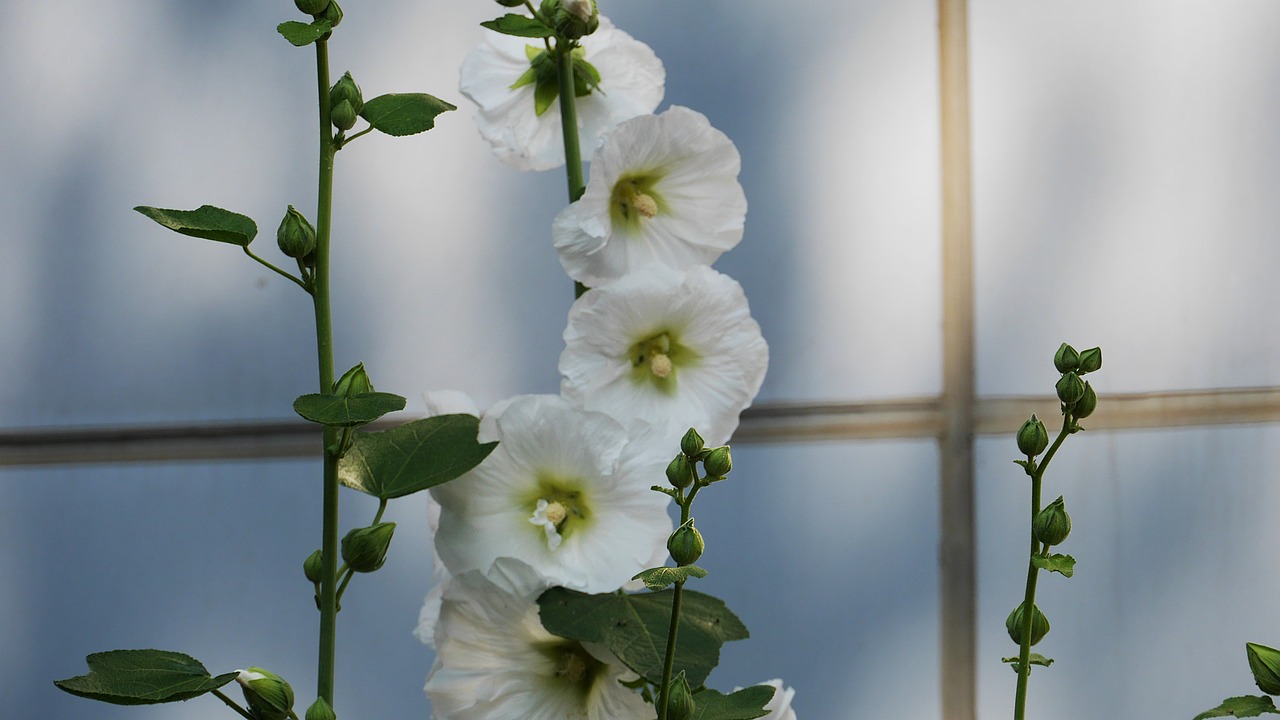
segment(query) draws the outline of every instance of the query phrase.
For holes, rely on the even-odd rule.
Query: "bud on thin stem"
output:
[[[1037,456],[1045,450],[1049,443],[1049,436],[1046,428],[1034,413],[1020,428],[1016,437],[1019,450],[1022,454],[1031,457]]]

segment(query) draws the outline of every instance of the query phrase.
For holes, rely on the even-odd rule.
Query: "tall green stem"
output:
[[[320,393],[333,392],[334,372],[329,272],[333,179],[335,148],[331,130],[330,85],[327,40],[316,41],[320,149],[316,229],[315,271],[313,292],[316,327]],[[335,671],[337,596],[338,522],[337,434],[334,429],[325,427],[324,434],[322,569],[320,587],[320,623],[317,680],[317,692],[332,708]]]
[[[555,51],[557,61],[558,79],[558,93],[565,153],[567,181],[570,202],[576,202],[582,195],[585,190],[576,108],[576,93],[573,70],[572,42],[562,39],[557,39]]]
[[[658,720],[666,720],[676,644],[678,627],[681,605],[682,592],[684,581],[677,581],[674,586],[671,618],[663,667],[662,682],[659,695]]]

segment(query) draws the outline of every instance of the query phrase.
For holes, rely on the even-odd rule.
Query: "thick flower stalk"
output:
[[[742,239],[747,203],[739,180],[740,157],[735,145],[704,116],[687,108],[674,106],[662,114],[637,117],[620,124],[593,155],[590,178],[582,198],[559,213],[553,224],[553,238],[564,269],[575,280],[593,288],[653,264],[683,270],[696,265],[709,265]]]

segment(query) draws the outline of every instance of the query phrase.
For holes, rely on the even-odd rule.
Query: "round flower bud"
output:
[[[1090,416],[1096,408],[1097,404],[1097,396],[1090,383],[1086,380],[1084,394],[1076,404],[1072,411],[1072,415],[1079,420]]]
[[[1047,429],[1034,413],[1021,427],[1016,436],[1018,448],[1021,453],[1030,457],[1037,456],[1045,450],[1050,442]]]
[[[696,705],[684,671],[682,670],[677,676],[673,678],[669,686],[666,707],[666,719],[671,720],[688,720],[693,717]]]
[[[363,108],[363,102],[361,90],[352,78],[350,72],[346,72],[332,87],[330,91],[330,101],[333,124],[341,130],[348,130],[353,126]],[[343,103],[347,103],[348,107],[342,108]]]
[[[336,720],[336,714],[329,705],[322,697],[318,697],[314,703],[307,710],[304,717],[305,720]]]
[[[552,17],[557,36],[573,40],[595,32],[599,24],[598,13],[594,0],[561,0]]]
[[[1063,404],[1069,406],[1074,404],[1082,398],[1085,392],[1084,383],[1074,371],[1065,373],[1055,386],[1058,397]]]
[[[352,106],[350,102],[344,100],[336,105],[331,107],[331,123],[342,132],[350,129],[355,125],[356,121],[359,116]]]
[[[335,28],[339,25],[343,18],[343,12],[336,0],[330,0],[322,12],[317,15],[317,19],[324,19],[329,21],[331,28]]]
[[[1052,503],[1040,511],[1033,520],[1033,531],[1037,540],[1049,546],[1061,544],[1069,534],[1071,529],[1071,520],[1069,515],[1065,510],[1064,500],[1061,496]]]
[[[1246,648],[1249,664],[1254,676],[1255,682],[1262,691],[1270,695],[1280,695],[1280,651],[1272,648],[1254,643],[1246,643]]]
[[[395,528],[396,524],[391,522],[383,522],[370,527],[354,529],[345,536],[341,543],[341,553],[343,560],[352,571],[364,573],[374,572],[384,564],[386,556]]]
[[[1079,366],[1080,359],[1080,355],[1073,347],[1066,343],[1062,343],[1060,347],[1055,354],[1054,359],[1055,368],[1061,373],[1065,373],[1077,370]]]
[[[681,450],[688,458],[693,459],[699,455],[705,446],[705,442],[696,429],[691,427],[684,435],[681,440]]]
[[[1080,353],[1079,373],[1084,374],[1097,371],[1102,367],[1102,353],[1099,347],[1093,347]]]
[[[302,12],[309,15],[315,16],[323,13],[326,8],[329,4],[331,0],[295,0],[296,7]]]
[[[732,463],[729,446],[721,446],[711,450],[703,461],[704,468],[709,476],[718,477],[722,477],[728,474],[732,468]]]
[[[280,249],[286,256],[296,259],[303,259],[315,250],[316,242],[315,229],[304,216],[290,204],[277,230],[277,242]]]
[[[666,470],[666,475],[668,480],[671,485],[677,488],[685,488],[690,486],[696,479],[696,471],[693,464],[684,454],[675,457],[668,466]]]
[[[1024,623],[1025,602],[1017,607],[1006,619],[1006,628],[1009,635],[1015,644],[1021,645],[1023,635]],[[1048,633],[1050,626],[1046,616],[1033,604],[1033,610],[1030,643],[1031,647],[1035,645]]]
[[[703,552],[705,545],[702,537],[693,524],[693,518],[683,524],[670,535],[667,544],[668,551],[679,566],[691,565],[697,561]]]
[[[362,363],[358,363],[341,376],[335,384],[333,394],[345,397],[349,397],[353,395],[370,393],[374,392],[374,388]]]
[[[291,686],[277,675],[259,667],[252,667],[239,671],[236,680],[240,684],[252,715],[258,720],[283,720],[289,716],[294,702],[294,695]]]
[[[323,558],[322,551],[318,549],[307,557],[303,564],[304,573],[307,579],[313,583],[319,583],[321,580],[323,564]]]

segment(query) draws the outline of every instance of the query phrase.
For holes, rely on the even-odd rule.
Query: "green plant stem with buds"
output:
[[[673,670],[681,606],[682,592],[685,582],[681,580],[674,583],[673,590],[672,610],[665,653],[661,685],[658,700],[658,720],[667,720],[668,702]],[[687,498],[683,488],[677,489],[676,501],[681,509],[680,525],[688,522],[692,500],[701,486],[699,481],[695,481]]]
[[[1030,671],[1030,653],[1033,621],[1035,615],[1033,611],[1039,570],[1029,558],[1028,572],[1024,600],[1024,612],[1015,697],[1014,720],[1024,720],[1027,690]],[[1041,509],[1041,491],[1044,472],[1058,449],[1070,433],[1075,422],[1073,417],[1069,411],[1064,413],[1062,428],[1039,465],[1032,465],[1028,468],[1032,483],[1031,500],[1031,517],[1033,521]],[[1042,553],[1042,548],[1033,528],[1031,532],[1030,556],[1034,557]],[[1029,462],[1035,462],[1029,458]]]

